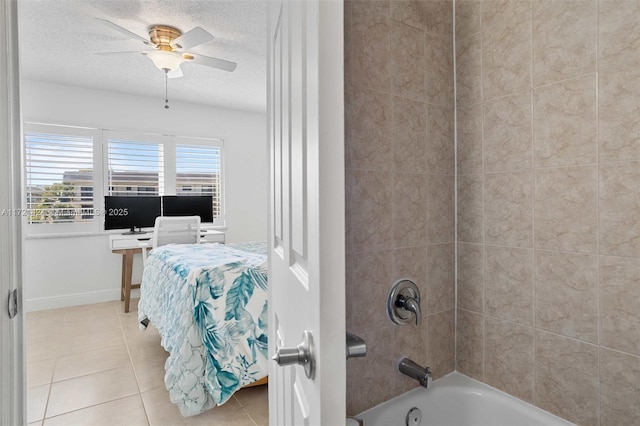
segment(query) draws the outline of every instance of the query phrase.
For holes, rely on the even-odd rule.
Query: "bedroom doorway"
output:
[[[166,8],[184,7],[184,3],[123,1],[115,3],[99,0],[86,2],[54,2],[50,11],[42,2],[20,2],[20,14],[23,113],[25,121],[84,129],[114,130],[194,138],[209,137],[224,139],[226,239],[230,241],[266,240],[266,140],[265,97],[266,65],[265,61],[266,5],[258,1],[221,2],[203,1],[190,2],[193,8],[180,11]],[[98,416],[120,411],[144,413],[141,423],[170,418],[164,405],[153,415],[144,409],[162,399],[163,376],[153,371],[164,368],[163,351],[157,334],[139,333],[133,312],[128,323],[118,300],[121,274],[121,257],[112,253],[101,223],[89,232],[66,231],[28,234],[25,240],[25,262],[28,271],[24,291],[25,306],[34,323],[25,330],[27,371],[39,373],[27,380],[28,421],[49,423],[64,416],[88,416],[86,409],[94,408]],[[143,50],[146,46],[94,19],[106,19],[144,38],[149,25],[177,19],[176,26],[186,31],[199,26],[216,36],[211,45],[194,48],[192,53],[237,62],[237,70],[230,72],[188,63],[181,65],[184,77],[168,80],[145,55],[96,55],[105,52]],[[84,406],[66,406],[59,402],[70,398],[61,397],[63,388],[70,389],[84,379],[84,389],[92,389],[91,381],[119,377],[124,381],[116,387],[127,391],[84,402]],[[266,393],[251,391],[221,411],[217,415],[246,415],[254,425],[267,422]],[[96,185],[80,185],[78,197],[98,200],[110,190],[104,173],[95,173]],[[107,147],[94,148],[94,164],[107,161]],[[42,49],[38,34],[51,33],[51,49]],[[133,269],[134,282],[140,280],[141,262],[136,257]],[[120,410],[111,405],[115,401],[127,402],[129,408]],[[236,75],[252,79],[240,84],[229,79]],[[126,185],[142,192],[153,185]],[[38,73],[43,61],[48,64],[46,75]],[[89,362],[90,354],[105,356]],[[170,109],[164,109],[167,92]],[[171,171],[166,168],[162,172],[167,177]]]

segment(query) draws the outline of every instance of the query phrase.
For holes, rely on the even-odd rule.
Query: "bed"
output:
[[[149,320],[160,334],[162,347],[170,354],[165,364],[165,384],[172,402],[177,405],[183,416],[191,416],[226,402],[236,390],[266,377],[268,369],[267,354],[267,285],[266,242],[228,244],[171,244],[159,247],[150,252],[146,262],[140,290],[141,294],[138,309],[138,319],[145,328]]]

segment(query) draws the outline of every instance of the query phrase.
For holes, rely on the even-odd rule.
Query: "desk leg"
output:
[[[126,271],[126,254],[122,254],[122,258],[121,277],[121,301],[125,301],[125,291]]]
[[[124,312],[129,313],[131,290],[132,270],[133,266],[134,250],[129,250],[129,248],[124,256],[125,261],[123,266],[124,279],[123,283],[124,287],[124,299],[125,303]]]

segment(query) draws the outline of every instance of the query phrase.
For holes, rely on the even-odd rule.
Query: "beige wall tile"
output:
[[[430,368],[434,379],[439,378],[453,371],[455,367],[455,310],[450,310],[427,316],[427,333],[426,337],[427,343],[427,364]]]
[[[457,201],[458,205],[457,212],[457,225],[458,241],[471,242],[483,242],[483,211],[484,207],[483,200],[483,175],[460,175],[457,179]]]
[[[640,162],[628,162],[600,166],[599,193],[599,228],[600,254],[640,257]]]
[[[598,271],[597,256],[571,253],[541,251],[536,249],[535,258],[535,323],[537,328],[549,331],[592,343],[598,343]]]
[[[600,345],[634,354],[640,355],[640,311],[640,260],[636,258],[629,258],[600,256]]]
[[[483,120],[484,162],[485,172],[493,172],[527,170],[532,168],[532,110],[530,93],[505,97],[484,104],[484,116]]]
[[[354,231],[352,219],[352,213],[354,206],[354,199],[353,201],[355,185],[354,180],[354,170],[346,168],[345,173],[345,250],[346,254],[354,253]],[[345,150],[346,152],[347,146],[346,145]]]
[[[425,46],[426,50],[425,57],[425,69],[426,101],[430,103],[451,108],[453,104],[453,47],[451,35],[443,36],[426,33]]]
[[[482,4],[483,17],[482,48],[483,97],[485,101],[493,98],[527,91],[531,86],[531,2],[523,0],[488,0]]]
[[[535,89],[534,94],[534,141],[535,167],[546,167],[589,164],[597,163],[596,130],[596,84],[595,73],[586,76]]]
[[[533,1],[533,51],[534,85],[537,86],[596,71],[597,8],[595,0],[579,0],[575,1],[559,0]]]
[[[471,105],[482,102],[482,33],[478,33],[456,40],[456,92],[458,105],[464,106]]]
[[[535,177],[536,192],[535,201],[535,243],[537,248],[572,251],[588,253],[595,253],[597,248],[597,199],[596,166],[583,166],[553,169],[536,170]]]
[[[346,92],[346,110],[350,127],[346,143],[349,155],[349,166],[353,168],[368,169],[379,171],[386,171],[391,170],[392,110],[391,96],[372,91],[351,86]]]
[[[538,331],[536,335],[536,381],[534,401],[538,406],[564,418],[581,425],[598,425],[598,350],[596,346],[579,342],[562,337]]]
[[[466,310],[457,309],[457,318],[456,349],[457,371],[468,376],[479,380],[483,380],[483,316]]]
[[[484,342],[485,362],[484,381],[488,384],[526,401],[532,402],[534,389],[534,336],[533,329],[516,324],[485,316],[485,338]]]
[[[458,247],[457,268],[457,304],[458,308],[469,310],[480,313],[484,312],[484,290],[483,286],[484,266],[484,249],[482,244],[471,244],[459,242]]]
[[[466,106],[458,104],[457,109],[457,138],[456,142],[457,146],[457,171],[458,175],[479,173],[483,173],[483,148],[482,133],[483,105],[479,103],[474,105]]]
[[[455,171],[454,146],[453,134],[454,119],[452,107],[443,107],[432,105],[427,105],[427,172],[431,174],[448,174],[453,175]]]
[[[427,247],[427,292],[423,294],[423,300],[421,308],[429,314],[435,313],[447,310],[451,310],[455,308],[455,246],[452,242],[447,244],[431,245]]]
[[[346,301],[353,311],[352,316],[351,332],[358,334],[370,330],[374,330],[392,325],[386,314],[386,304],[388,293],[394,281],[392,276],[393,266],[393,251],[382,251],[378,252],[358,254],[353,256],[353,280],[350,284],[353,289],[351,295],[355,299]]]
[[[600,350],[600,426],[615,426],[627,424],[640,424],[640,404],[638,404],[638,396],[640,392],[640,358],[604,349]]]
[[[609,0],[599,0],[599,27],[598,64],[599,70],[637,67],[640,63],[640,57],[636,54],[640,49],[640,3],[634,0],[613,1]]]
[[[486,174],[484,185],[484,223],[485,243],[523,247],[531,247],[533,243],[533,204],[532,173],[527,172],[511,173]]]
[[[460,0],[455,2],[455,22],[456,38],[459,39],[471,34],[479,33],[482,29],[482,15],[481,6],[482,2],[478,0]]]
[[[351,62],[351,79],[353,84],[363,87],[389,92],[391,88],[391,65],[390,28],[389,22],[390,12],[389,1],[352,1],[351,27],[351,41],[350,50],[352,55]]]
[[[352,83],[352,79],[351,77],[352,75],[351,71],[352,67],[351,63],[352,57],[351,46],[351,33],[352,23],[351,19],[352,1],[345,1],[344,4],[344,57],[344,80],[345,86]],[[345,130],[349,128],[345,126]]]
[[[599,110],[598,114],[599,122],[599,162],[636,160],[640,159],[640,138],[636,135],[640,134],[640,75],[635,68],[633,71],[616,73],[610,72],[600,73],[599,90],[598,94]]]
[[[452,11],[453,7],[451,1],[435,0],[395,0],[391,2],[393,19],[403,23],[429,32],[435,34],[452,34]]]
[[[394,392],[396,377],[396,361],[394,357],[394,327],[387,327],[382,329],[368,331],[358,335],[367,343],[368,352],[366,357],[350,359],[347,371],[347,411],[348,415],[355,415],[366,409],[374,406],[394,396]]]
[[[425,181],[426,175],[407,175],[395,174],[393,178],[392,217],[392,223],[393,247],[402,247],[426,244],[426,216],[424,213],[427,207]]]
[[[393,48],[391,51],[391,68],[392,90],[394,94],[408,98],[419,100],[425,100],[425,76],[424,72],[425,56],[425,39],[423,31],[410,26],[392,21],[391,28],[391,45]]]
[[[497,317],[529,326],[533,326],[533,250],[527,249],[485,246],[484,296],[485,300],[485,313]]]
[[[426,173],[427,133],[427,128],[426,124],[427,116],[426,104],[398,97],[393,97],[393,134],[393,164],[394,170],[406,173]]]
[[[429,175],[427,179],[427,242],[430,244],[453,242],[455,238],[454,226],[455,218],[455,204],[454,193],[455,189],[453,176],[433,175]]]
[[[360,251],[381,249],[389,246],[392,236],[391,208],[392,196],[392,178],[390,173],[367,171],[354,171],[353,188],[347,188],[347,191],[353,193],[349,197],[352,203],[351,219],[354,235],[353,239],[354,251]]]

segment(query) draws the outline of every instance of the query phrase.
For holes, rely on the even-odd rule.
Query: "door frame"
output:
[[[24,312],[22,305],[22,249],[22,216],[13,213],[22,206],[22,181],[21,116],[20,110],[17,11],[18,5],[16,0],[3,0],[0,9],[0,53],[0,99],[4,99],[0,104],[0,212],[4,212],[0,217],[0,384],[0,424],[22,424],[26,423],[23,332]],[[15,289],[18,293],[18,315],[12,319],[9,318],[7,305],[9,293]]]

